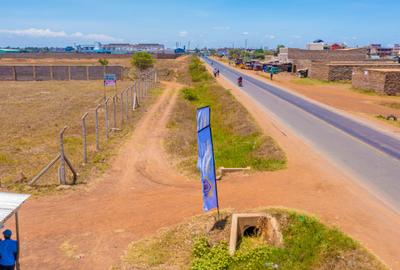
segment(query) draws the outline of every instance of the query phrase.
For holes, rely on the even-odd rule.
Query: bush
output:
[[[147,69],[153,67],[155,60],[151,54],[146,52],[139,52],[132,55],[131,62],[132,66],[136,67],[137,68],[142,71]]]
[[[206,67],[202,64],[200,59],[198,57],[194,56],[193,58],[192,56],[191,62],[189,66],[189,71],[193,82],[199,82],[206,81],[212,78],[210,74],[207,72]]]
[[[205,270],[203,269],[211,270],[223,270],[228,268],[232,261],[232,257],[229,255],[228,250],[227,243],[223,242],[213,247],[209,247],[209,245],[206,238],[203,237],[196,240],[194,244],[193,251],[193,258],[191,270]]]
[[[184,88],[182,91],[183,96],[186,100],[191,101],[197,101],[199,99],[197,95],[194,91],[194,89],[190,88]]]
[[[106,59],[99,59],[98,62],[103,66],[107,66],[109,63],[110,62]]]

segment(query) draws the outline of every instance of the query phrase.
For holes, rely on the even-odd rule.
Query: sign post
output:
[[[106,87],[109,86],[114,86],[115,90],[116,93],[117,91],[117,83],[116,74],[104,74],[104,84],[103,82],[104,88],[104,99],[106,99]]]

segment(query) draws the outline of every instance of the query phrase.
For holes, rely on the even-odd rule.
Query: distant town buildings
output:
[[[137,44],[121,43],[114,43],[110,44],[105,44],[100,47],[104,50],[109,51],[112,53],[130,53],[142,51],[150,52],[154,53],[163,52],[165,48],[164,45],[160,44],[150,43]]]
[[[64,48],[58,47],[28,47],[23,49],[17,48],[9,48],[9,47],[2,49],[0,47],[0,53],[42,53],[46,52],[59,53],[72,53],[76,52],[81,53],[88,53],[111,54],[130,54],[135,52],[139,52],[143,51],[151,53],[171,53],[171,50],[167,50],[164,45],[155,43],[141,43],[137,44],[121,43],[115,43],[107,44],[95,43],[93,44],[74,44],[74,46],[68,46]]]
[[[371,50],[370,51],[371,58],[386,58],[394,56],[394,48],[386,47],[384,47],[380,44],[372,44],[367,47]]]

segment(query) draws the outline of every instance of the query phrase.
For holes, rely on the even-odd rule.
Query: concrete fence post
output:
[[[99,103],[95,109],[95,129],[96,145],[96,150],[98,151],[100,150],[99,137],[99,126],[98,111],[101,105]]]
[[[120,105],[121,109],[120,107],[121,117],[121,130],[124,122],[124,99],[123,101],[124,94],[123,96],[124,92],[123,90],[120,94]]]
[[[116,105],[116,101],[117,97],[115,94],[113,97],[113,128],[116,129],[116,116],[117,118],[116,114],[117,112],[116,109],[117,111]]]
[[[59,135],[60,142],[59,140],[60,146],[59,144],[60,150],[60,164],[59,177],[59,181],[61,185],[65,185],[66,183],[65,163],[64,142],[64,133],[68,127],[66,125],[61,131]]]
[[[86,164],[87,162],[87,137],[86,120],[87,115],[88,117],[88,112],[87,112],[82,116],[81,121],[82,119],[82,137],[83,155],[83,163]]]
[[[108,103],[110,98],[108,97],[105,101],[105,125],[106,139],[109,139],[109,124],[108,107]]]
[[[126,95],[126,99],[125,114],[127,116],[125,116],[128,121],[129,115],[129,100],[130,100],[129,96],[130,88],[127,88],[125,91]]]
[[[133,84],[131,91],[132,93],[131,92],[132,104],[132,111],[136,110],[135,109],[136,103],[136,80]]]

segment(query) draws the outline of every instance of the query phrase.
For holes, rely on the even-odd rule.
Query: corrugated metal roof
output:
[[[27,194],[8,193],[4,192],[0,192],[0,224],[3,224],[6,220],[12,216],[12,215],[21,205],[25,201],[31,196]]]

